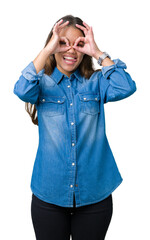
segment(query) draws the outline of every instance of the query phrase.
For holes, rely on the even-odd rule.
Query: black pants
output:
[[[83,206],[76,208],[74,199],[74,206],[73,208],[57,206],[57,205],[45,202],[36,197],[34,194],[32,194],[31,211],[32,220],[35,233],[37,240],[70,240],[70,235],[72,240],[104,240],[107,231],[110,223],[113,211],[112,195],[101,201],[97,203],[92,204]]]

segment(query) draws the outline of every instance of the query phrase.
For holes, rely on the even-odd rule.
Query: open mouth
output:
[[[64,62],[68,64],[75,64],[73,63],[77,62],[77,58],[75,57],[73,57],[63,56]]]

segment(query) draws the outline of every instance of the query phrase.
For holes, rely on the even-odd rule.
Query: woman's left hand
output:
[[[73,48],[80,52],[81,52],[90,56],[95,57],[96,53],[100,51],[96,43],[95,43],[93,31],[92,27],[88,26],[84,21],[83,24],[86,27],[84,27],[78,24],[76,24],[76,27],[80,28],[84,33],[85,35],[85,37],[81,37],[77,38],[74,44]],[[80,41],[85,43],[84,44],[82,47],[77,46]]]

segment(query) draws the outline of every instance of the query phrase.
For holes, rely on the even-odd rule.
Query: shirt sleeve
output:
[[[124,62],[119,59],[115,59],[113,60],[115,64],[108,66],[102,67],[102,71],[99,79],[100,89],[102,93],[104,103],[121,100],[128,97],[134,93],[137,89],[135,81],[133,80],[132,79],[129,73],[124,70],[125,69],[127,68],[126,64]]]
[[[30,102],[31,104],[35,104],[38,100],[40,89],[39,81],[40,81],[43,76],[45,69],[42,69],[37,75],[35,67],[32,60],[32,62],[30,62],[28,66],[24,69],[23,69],[21,73],[22,73],[18,80],[15,84],[14,86],[13,93],[19,97],[22,101],[26,102]]]

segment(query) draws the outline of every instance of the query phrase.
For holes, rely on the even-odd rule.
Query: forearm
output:
[[[104,103],[112,101],[117,101],[128,97],[133,94],[136,90],[136,84],[127,71],[124,70],[127,68],[126,64],[119,59],[114,59],[114,63],[116,63],[112,66],[106,66],[102,68],[102,74],[100,75],[101,77],[99,78],[100,82],[100,87],[102,90],[103,97]]]
[[[51,55],[49,51],[45,48],[44,47],[33,61],[33,63],[35,67],[37,74],[43,69],[46,63],[47,58]]]
[[[107,57],[102,61],[102,66],[109,66],[115,64],[112,60]],[[99,50],[97,50],[94,55],[93,57],[97,60],[99,59],[99,57],[104,53]]]

